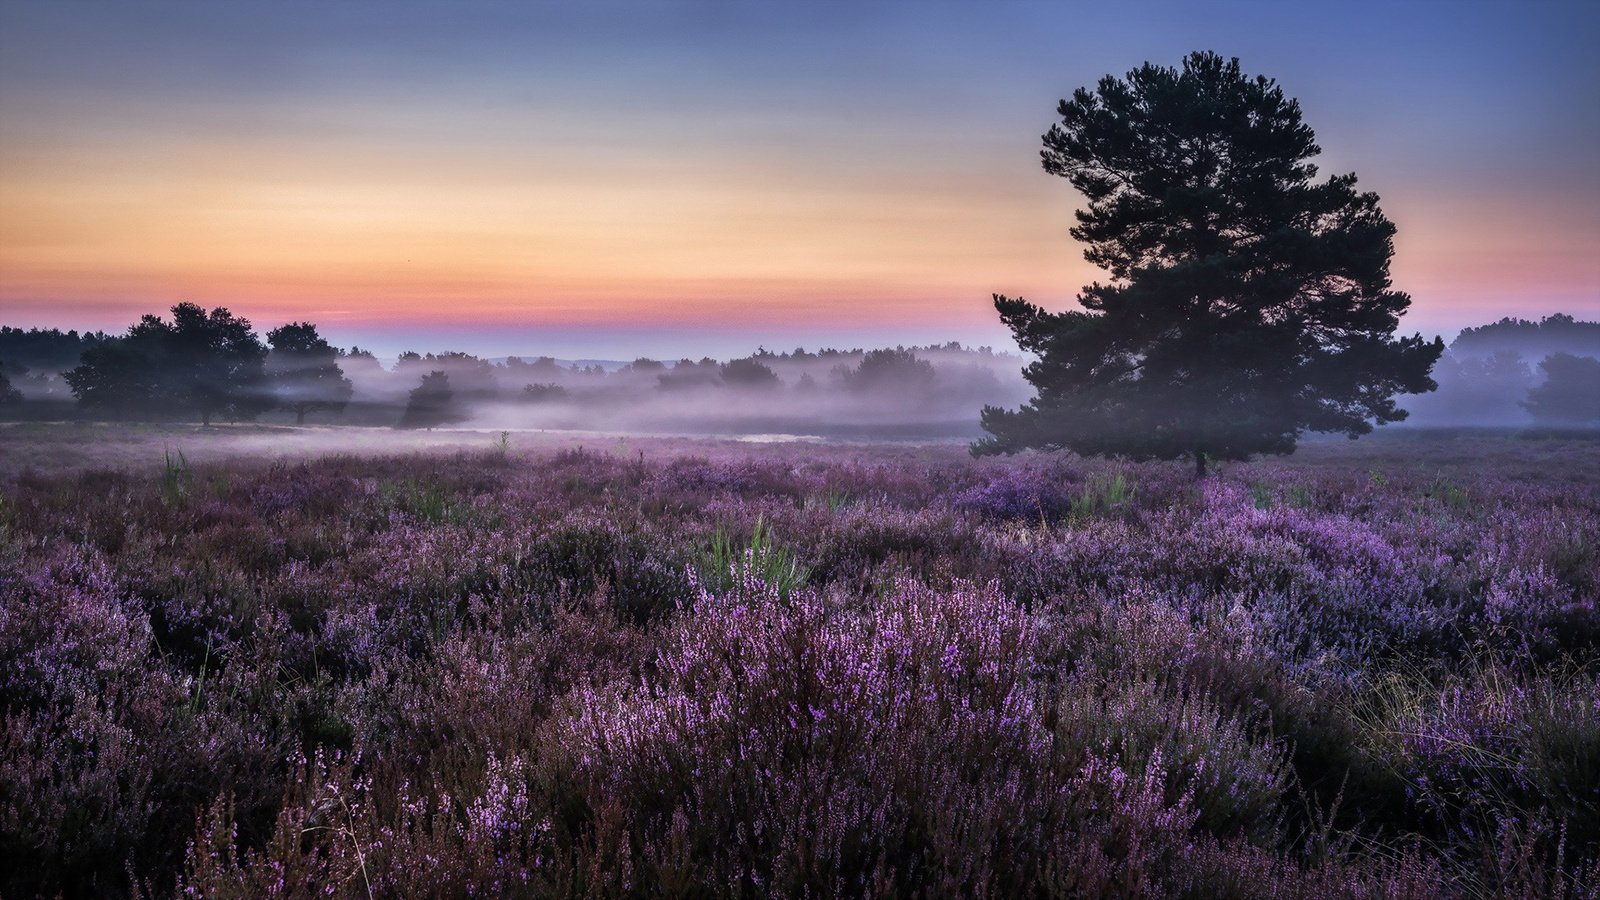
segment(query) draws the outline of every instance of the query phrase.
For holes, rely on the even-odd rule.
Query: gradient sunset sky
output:
[[[937,3],[599,2],[105,2],[0,0],[0,324],[116,330],[181,300],[227,306],[265,330],[290,320],[313,320],[340,346],[578,357],[742,355],[761,343],[772,349],[960,341],[1011,347],[988,299],[996,291],[1067,309],[1081,286],[1099,275],[1066,233],[1081,197],[1038,165],[1039,140],[1063,95],[1148,60],[1171,66],[1199,48],[1239,57],[1247,72],[1278,78],[1318,135],[1323,175],[1354,170],[1399,227],[1393,279],[1415,299],[1402,330],[1436,334],[1510,315],[1600,314],[1600,2]]]

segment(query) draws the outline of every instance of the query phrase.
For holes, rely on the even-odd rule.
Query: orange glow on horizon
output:
[[[907,323],[958,330],[993,325],[989,293],[1010,293],[1063,309],[1082,285],[1101,277],[1066,234],[1077,195],[1020,161],[1010,170],[944,160],[885,167],[872,153],[825,168],[740,155],[663,157],[636,171],[568,149],[374,147],[353,141],[290,139],[263,134],[203,141],[146,138],[138,145],[78,143],[64,151],[0,139],[0,302],[41,320],[62,306],[105,312],[110,331],[182,299],[250,311],[263,325],[300,318],[350,324],[723,327],[771,329],[829,324],[842,331]],[[1399,225],[1394,283],[1415,298],[1407,326],[1515,315],[1514,297],[1540,297],[1578,315],[1600,313],[1600,264],[1587,251],[1595,223],[1552,215],[1514,231],[1482,225],[1516,220],[1528,197],[1385,191],[1384,207]]]
[[[354,147],[315,159],[241,147],[215,146],[146,154],[153,161],[132,171],[101,160],[7,153],[24,161],[0,173],[0,295],[11,305],[73,297],[129,298],[165,305],[176,298],[246,306],[288,318],[332,308],[378,320],[592,322],[612,319],[669,324],[731,319],[772,325],[824,316],[853,325],[890,323],[911,315],[967,319],[966,311],[936,303],[982,306],[1000,278],[1032,287],[1077,283],[1090,273],[1074,248],[1060,238],[1070,212],[1036,190],[1034,208],[1018,216],[1015,198],[920,171],[875,188],[831,182],[817,173],[768,172],[713,159],[684,162],[676,176],[600,171],[570,160],[484,159],[468,171],[451,158],[361,169]]]

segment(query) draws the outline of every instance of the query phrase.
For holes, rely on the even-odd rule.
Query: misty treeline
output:
[[[169,318],[146,314],[123,335],[0,328],[0,370],[7,374],[5,418],[66,417],[144,421],[263,422],[428,428],[449,426],[729,433],[778,432],[843,435],[949,436],[970,434],[984,403],[1017,403],[1026,397],[1020,358],[955,343],[927,347],[773,352],[762,348],[746,358],[567,362],[547,356],[486,359],[462,352],[404,353],[387,364],[366,349],[332,347],[312,323],[292,322],[259,336],[246,318],[184,302],[172,308]]]
[[[1462,330],[1433,369],[1437,391],[1408,399],[1413,424],[1483,426],[1514,425],[1594,426],[1600,423],[1600,322],[1580,321],[1560,313],[1535,321],[1508,317],[1491,324]]]
[[[1015,403],[1027,398],[1020,357],[952,344],[930,347],[772,352],[763,348],[746,358],[567,362],[546,356],[485,359],[461,352],[404,353],[387,365],[367,349],[332,347],[311,323],[289,323],[258,337],[248,321],[225,310],[179,303],[168,318],[147,315],[123,334],[0,327],[0,417],[285,422],[429,428],[452,425],[518,428],[653,430],[663,432],[774,432],[932,436],[968,434],[982,405]],[[1511,318],[1461,331],[1434,369],[1438,391],[1409,398],[1410,424],[1429,426],[1600,425],[1600,324],[1558,314],[1536,321]]]

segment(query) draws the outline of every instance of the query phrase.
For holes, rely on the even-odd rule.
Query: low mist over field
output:
[[[456,351],[413,353],[384,361],[357,347],[341,351],[322,342],[314,326],[303,326],[325,353],[309,356],[268,348],[259,375],[213,386],[220,421],[407,429],[463,428],[680,435],[767,435],[847,439],[970,439],[979,436],[978,413],[984,406],[1014,407],[1031,396],[1022,372],[1031,357],[952,343],[927,347],[773,352],[764,349],[737,359],[559,360],[549,357],[483,359]],[[1538,322],[1509,318],[1462,331],[1449,345],[1433,372],[1438,388],[1429,393],[1401,398],[1407,425],[1427,427],[1600,427],[1600,324],[1557,314]],[[102,334],[0,327],[0,369],[9,379],[15,399],[0,405],[0,421],[170,421],[194,418],[200,407],[183,393],[207,388],[187,360],[155,358],[135,372],[108,364],[109,378],[127,383],[76,391],[62,375],[82,364],[83,350],[115,346],[124,339]],[[406,417],[413,393],[435,372],[443,395]]]
[[[170,421],[192,419],[210,411],[216,420],[415,429],[459,428],[724,435],[759,434],[882,439],[975,438],[978,412],[984,405],[1015,405],[1028,397],[1021,356],[951,344],[931,347],[770,352],[724,361],[709,358],[561,361],[549,357],[484,359],[460,352],[408,353],[384,362],[357,347],[343,352],[322,343],[313,325],[304,327],[322,353],[267,348],[257,368],[242,376],[220,361],[221,375],[212,375],[187,356],[157,348],[132,365],[115,355],[127,339],[52,330],[0,329],[0,367],[7,370],[18,399],[0,406],[0,420]],[[73,385],[65,372],[96,372]],[[432,393],[411,401],[426,379]]]

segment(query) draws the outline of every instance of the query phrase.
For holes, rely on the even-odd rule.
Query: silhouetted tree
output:
[[[649,358],[641,357],[622,367],[617,373],[624,375],[632,373],[651,376],[655,376],[666,371],[667,367],[663,362]]]
[[[1525,360],[1513,350],[1497,350],[1488,356],[1464,355],[1451,348],[1445,352],[1434,368],[1433,375],[1438,384],[1438,390],[1417,404],[1416,414],[1423,421],[1476,424],[1506,424],[1524,417],[1522,405],[1534,383],[1534,374]]]
[[[1297,105],[1271,79],[1245,77],[1238,64],[1208,52],[1191,54],[1179,70],[1146,64],[1120,80],[1111,76],[1059,103],[1060,122],[1043,135],[1043,169],[1066,178],[1089,202],[1070,234],[1087,245],[1085,258],[1110,272],[1110,281],[1086,286],[1077,300],[1087,311],[1050,313],[1024,300],[995,295],[996,309],[1023,349],[1038,356],[1024,371],[1038,396],[1018,410],[985,407],[981,422],[990,435],[973,446],[974,453],[1011,452],[1034,446],[1140,459],[1192,457],[1201,476],[1208,458],[1243,459],[1257,453],[1291,453],[1302,431],[1341,432],[1353,437],[1406,416],[1391,400],[1396,393],[1432,390],[1429,370],[1444,348],[1441,341],[1392,337],[1410,297],[1391,289],[1389,270],[1394,227],[1380,210],[1376,194],[1356,192],[1354,174],[1316,182],[1311,158],[1321,152]]]
[[[553,381],[561,376],[563,370],[553,358],[546,356],[539,357],[531,362],[514,356],[506,358],[504,362],[504,368],[515,378],[540,378]]]
[[[410,391],[408,403],[399,424],[401,428],[432,428],[461,420],[452,405],[453,396],[448,377],[444,371],[433,371],[423,376],[418,387]]]
[[[903,348],[877,349],[867,352],[855,368],[842,370],[841,374],[846,387],[852,391],[909,394],[924,393],[932,389],[935,378],[935,371],[931,363],[917,357],[914,352]]]
[[[387,374],[373,353],[354,345],[348,350],[338,350],[338,357],[340,369],[344,375],[370,379]]]
[[[739,389],[762,390],[780,387],[782,383],[778,375],[769,367],[753,358],[746,358],[731,361],[720,366],[720,380],[727,386]]]
[[[342,411],[353,392],[353,384],[344,375],[338,361],[340,352],[319,335],[315,325],[303,322],[286,324],[268,333],[267,338],[271,349],[267,359],[267,370],[272,382],[274,395],[279,404],[295,412],[297,424],[303,424],[307,412],[314,410]]]
[[[488,399],[498,392],[498,384],[495,376],[496,368],[492,363],[470,354],[458,351],[446,351],[438,354],[430,353],[419,355],[413,352],[403,353],[397,362],[395,369],[396,374],[407,374],[419,370],[444,372],[449,378],[452,389],[460,399]]]
[[[1600,422],[1600,359],[1564,353],[1548,355],[1538,366],[1547,378],[1543,383],[1529,392],[1527,401],[1523,405],[1539,422],[1549,424],[1589,425]]]
[[[22,401],[22,395],[20,391],[13,387],[5,371],[5,366],[0,364],[0,406],[18,404]]]
[[[254,418],[272,404],[265,380],[264,361],[267,350],[251,330],[249,321],[219,307],[208,312],[191,302],[173,306],[171,323],[154,315],[146,315],[123,336],[85,350],[80,365],[63,375],[83,407],[110,408],[122,413],[177,415],[199,415],[208,426],[214,416],[243,421]]]
[[[657,376],[657,389],[664,391],[680,391],[712,387],[716,385],[720,378],[720,366],[715,360],[704,358],[698,362],[686,358],[680,360],[668,371],[662,373]]]
[[[120,416],[158,411],[156,399],[161,391],[161,382],[158,376],[158,355],[125,340],[117,339],[99,345],[83,352],[81,365],[62,374],[82,408],[107,411]]]

